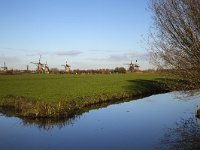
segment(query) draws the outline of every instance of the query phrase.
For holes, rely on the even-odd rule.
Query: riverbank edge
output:
[[[53,118],[57,119],[66,118],[70,118],[76,115],[90,110],[95,107],[96,108],[100,107],[102,105],[108,105],[116,103],[118,103],[126,101],[131,101],[129,100],[150,96],[155,94],[159,94],[163,93],[170,92],[170,90],[160,89],[156,89],[152,88],[147,90],[142,91],[132,94],[134,93],[119,93],[117,96],[116,94],[108,97],[104,96],[99,97],[92,101],[87,101],[83,103],[81,101],[83,100],[72,100],[52,102],[43,101],[35,100],[29,98],[23,97],[19,97],[9,96],[5,97],[0,100],[0,113],[5,114],[11,114],[14,116],[19,117],[40,118]]]

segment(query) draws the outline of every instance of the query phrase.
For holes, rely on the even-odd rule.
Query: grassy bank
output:
[[[0,108],[8,108],[15,111],[16,115],[20,116],[37,117],[68,117],[73,115],[80,111],[93,106],[93,105],[102,103],[110,101],[113,102],[119,101],[125,99],[130,99],[137,96],[143,96],[147,95],[161,92],[165,90],[162,85],[160,81],[158,81],[159,75],[154,73],[135,73],[131,74],[122,74],[100,75],[52,75],[38,74],[16,75],[4,75],[0,76]]]

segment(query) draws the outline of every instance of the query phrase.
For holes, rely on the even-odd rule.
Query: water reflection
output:
[[[27,126],[32,127],[32,126],[36,127],[41,130],[45,130],[48,131],[54,129],[52,128],[56,128],[60,129],[68,125],[73,125],[73,124],[76,120],[77,118],[78,120],[78,116],[66,119],[58,119],[42,118],[21,118],[21,123],[19,123],[23,126]]]
[[[48,131],[54,128],[58,128],[60,129],[68,125],[73,124],[73,122],[77,120],[80,116],[81,115],[75,115],[69,118],[35,118],[23,117],[17,116],[14,109],[12,108],[6,108],[0,107],[0,116],[8,117],[13,118],[11,117],[18,118],[19,120],[19,122],[20,126],[29,127],[35,127],[41,130],[45,130]]]
[[[188,142],[189,146],[194,141],[198,141],[199,129],[199,124],[190,118],[195,118],[194,110],[197,104],[199,104],[199,98],[194,98],[194,100],[187,101],[179,100],[173,93],[166,93],[143,98],[136,101],[131,101],[118,104],[100,106],[100,109],[97,105],[92,110],[86,109],[77,116],[73,118],[65,120],[66,119],[60,120],[36,119],[12,117],[12,112],[6,114],[11,117],[0,116],[0,149],[13,150],[11,149],[30,150],[35,150],[40,149],[44,150],[68,149],[73,150],[86,149],[90,150],[91,149],[100,150],[104,149],[127,150],[134,149],[141,150],[146,149],[150,150],[161,149],[175,149],[181,146],[181,143]],[[198,140],[186,141],[187,139],[192,139],[193,136]],[[186,138],[181,137],[186,133]],[[189,149],[192,147],[182,146]],[[193,149],[195,144],[193,144]]]
[[[176,123],[175,127],[166,129],[165,128],[166,132],[163,139],[161,141],[161,149],[178,149],[185,150],[200,149],[200,119],[192,117],[188,118],[190,119],[181,119],[181,121],[177,123]]]
[[[177,99],[184,100],[185,101],[192,100],[200,98],[200,89],[196,89],[198,90],[183,91],[173,92]]]
[[[83,113],[88,112],[92,110],[97,110],[102,108],[106,108],[108,106],[112,104],[119,104],[125,102],[127,102],[139,99],[150,96],[148,95],[144,96],[138,96],[133,99],[129,100],[131,99],[117,100],[114,103],[113,101],[96,104],[89,107],[86,107],[80,111],[76,114],[67,118],[39,118],[25,117],[17,116],[15,111],[13,108],[1,107],[0,108],[0,115],[7,117],[17,117],[21,120],[20,125],[25,126],[30,126],[28,127],[34,126],[40,129],[41,130],[50,130],[54,128],[62,128],[66,126],[71,124],[71,125],[79,119]]]

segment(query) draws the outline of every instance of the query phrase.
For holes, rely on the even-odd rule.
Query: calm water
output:
[[[7,117],[3,115],[0,116],[0,149],[5,150],[11,150],[15,149],[24,150],[60,150],[64,149],[77,150],[107,150],[111,149],[116,150],[151,149],[163,149],[158,146],[163,147],[162,142],[169,128],[176,128],[178,123],[182,120],[186,120],[190,118],[194,118],[194,110],[196,105],[200,103],[200,97],[194,97],[190,100],[181,100],[176,97],[177,95],[170,93],[164,94],[156,95],[141,99],[123,103],[108,106],[108,107],[90,111],[80,116],[65,122],[64,124],[53,125],[48,127],[32,123],[25,124],[21,119],[14,117]]]

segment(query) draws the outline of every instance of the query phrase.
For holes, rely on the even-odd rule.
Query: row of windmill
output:
[[[33,64],[37,66],[37,70],[35,70],[39,73],[44,73],[49,74],[50,70],[48,64],[47,66],[47,61],[45,64],[41,63],[41,55],[38,62],[31,62],[29,63]],[[67,63],[67,60],[65,65],[60,65],[65,67],[64,68],[65,73],[69,73],[70,71],[70,67]],[[4,66],[0,68],[4,71],[8,71],[8,67],[7,67],[5,62],[4,61]],[[27,71],[29,71],[28,66],[27,64]]]
[[[40,55],[39,60],[38,62],[30,62],[30,63],[35,65],[37,66],[37,70],[35,70],[39,73],[44,73],[49,74],[50,70],[48,64],[47,66],[47,61],[45,64],[41,63],[41,57]],[[137,59],[135,63],[132,62],[132,60],[130,64],[126,64],[124,65],[129,65],[128,71],[131,72],[139,71],[139,67],[140,67],[137,63]],[[64,67],[64,71],[65,73],[69,73],[70,71],[70,67],[67,63],[67,60],[65,65],[60,65]],[[0,68],[3,69],[5,71],[9,70],[8,69],[8,67],[6,67],[6,63],[4,61],[4,66]],[[27,71],[29,71],[28,66],[27,64]]]
[[[44,73],[49,74],[49,70],[50,71],[48,66],[46,61],[46,64],[42,64],[40,61],[41,61],[41,57],[40,55],[39,61],[40,62],[29,62],[36,65],[37,67],[37,72],[40,73]],[[64,66],[64,71],[67,73],[71,72],[70,71],[70,67],[67,63],[67,60],[65,65],[60,65],[63,66]]]

